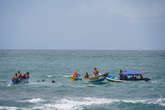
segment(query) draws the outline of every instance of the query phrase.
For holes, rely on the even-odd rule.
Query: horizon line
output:
[[[165,51],[165,50],[161,49],[156,49],[158,50],[154,49],[29,49],[31,48],[27,49],[28,48],[24,49],[14,49],[8,48],[10,49],[0,49],[1,50],[89,50],[93,51],[91,50],[105,51]]]

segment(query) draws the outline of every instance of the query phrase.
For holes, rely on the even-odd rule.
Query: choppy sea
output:
[[[0,110],[68,110],[165,110],[165,51],[138,51],[106,50],[0,50]],[[76,69],[82,76],[88,71],[92,77],[92,72],[94,67],[97,67],[100,73],[109,72],[113,74],[118,74],[120,69],[127,70],[140,70],[144,69],[147,73],[143,76],[152,79],[149,81],[127,81],[120,83],[111,82],[105,81],[102,83],[95,84],[84,81],[78,81],[72,82],[69,78]],[[11,82],[11,77],[19,70],[22,72],[30,72],[30,78],[29,83],[13,85]],[[56,81],[56,83],[51,83],[52,79]],[[45,80],[45,82],[40,82],[41,80]]]

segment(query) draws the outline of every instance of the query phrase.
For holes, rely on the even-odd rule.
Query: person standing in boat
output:
[[[93,73],[96,77],[97,76],[99,75],[99,72],[97,68],[95,66]]]

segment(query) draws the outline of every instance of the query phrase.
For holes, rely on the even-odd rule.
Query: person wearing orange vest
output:
[[[95,67],[93,72],[95,76],[98,76],[99,74],[99,72],[97,68]]]
[[[77,73],[77,72],[76,70],[73,74],[73,77],[77,77],[81,75]]]
[[[73,77],[78,77],[78,73],[76,71],[73,73]]]
[[[17,72],[13,77],[13,79],[17,79]]]

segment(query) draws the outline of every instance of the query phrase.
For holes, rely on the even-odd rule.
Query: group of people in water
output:
[[[28,79],[29,77],[29,72],[27,72],[23,74],[19,71],[16,73],[15,74],[13,77],[14,81],[15,80]]]
[[[97,68],[95,67],[93,71],[93,74],[96,76],[100,75],[99,74],[99,72]],[[78,77],[81,75],[76,71],[73,73],[73,77],[77,78]],[[89,78],[90,76],[88,72],[87,71],[84,77],[85,78]]]

